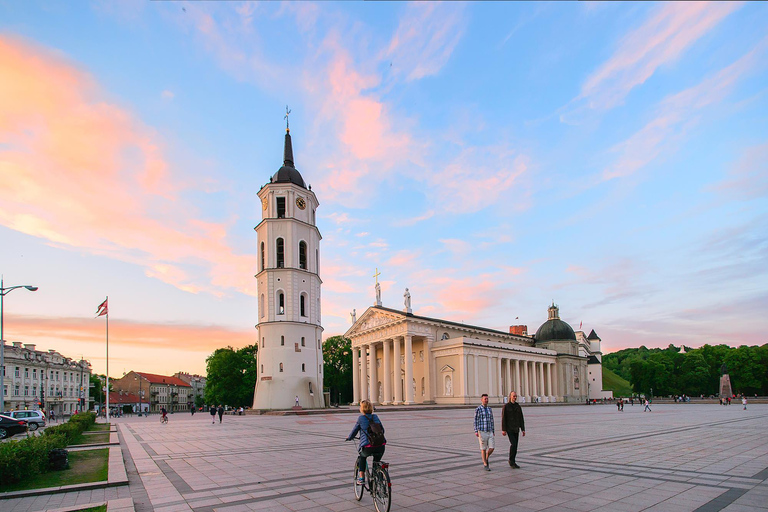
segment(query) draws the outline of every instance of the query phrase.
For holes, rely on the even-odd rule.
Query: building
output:
[[[110,380],[112,391],[110,395],[110,406],[112,406],[111,399],[114,392],[120,392],[133,394],[139,397],[142,403],[149,403],[149,412],[159,412],[164,406],[168,412],[177,411],[187,411],[190,394],[193,386],[176,377],[131,371],[119,379]],[[147,410],[143,405],[141,411]]]
[[[321,236],[316,224],[316,210],[319,205],[317,198],[294,165],[291,135],[287,127],[285,136],[283,165],[257,193],[261,203],[262,219],[255,228],[258,240],[258,271],[257,275],[258,321],[256,326],[259,346],[257,360],[258,370],[253,409],[285,409],[293,407],[297,397],[301,406],[316,408],[324,406],[321,310],[321,281],[319,275],[319,244]]]
[[[588,358],[588,380],[589,400],[613,399],[613,391],[606,391],[602,389],[603,378],[602,375],[602,363],[601,340],[593,329],[587,337],[583,331],[576,331],[576,335],[580,345],[580,353]]]
[[[477,326],[415,315],[410,310],[410,296],[406,290],[406,307],[401,311],[376,305],[368,308],[344,335],[353,341],[353,388],[355,400],[368,399],[377,404],[462,404],[477,403],[483,393],[487,393],[492,403],[502,403],[512,390],[517,391],[521,401],[562,402],[585,402],[588,396],[588,359],[592,354],[592,345],[579,343],[573,329],[559,318],[559,308],[554,304],[548,309],[549,317],[533,336],[527,336],[527,326],[511,326],[509,333]]]
[[[114,410],[116,409],[122,412],[126,412],[124,407],[128,406],[131,410],[128,412],[137,413],[141,412],[145,413],[149,411],[149,404],[140,398],[138,394],[134,394],[122,391],[113,392],[110,393],[110,408]]]
[[[6,345],[4,351],[5,364],[2,381],[5,405],[5,410],[36,409],[52,410],[59,416],[71,415],[75,412],[88,409],[91,366],[85,359],[77,360],[67,357],[52,349],[46,351],[38,351],[35,344],[24,344],[14,341],[11,345]]]
[[[194,374],[190,374],[183,372],[178,372],[172,376],[180,379],[190,385],[191,389],[188,398],[188,406],[191,407],[195,405],[198,398],[204,402],[206,379],[206,377]]]

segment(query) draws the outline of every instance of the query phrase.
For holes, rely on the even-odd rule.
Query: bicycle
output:
[[[168,423],[168,419],[167,415],[161,418],[161,424],[166,424]]]
[[[366,489],[371,495],[377,512],[389,512],[391,505],[391,482],[388,471],[389,464],[382,461],[376,462],[374,461],[370,464],[366,464],[365,483],[358,483],[358,477],[359,473],[358,462],[356,459],[354,470],[354,488],[355,496],[357,501],[361,500]]]

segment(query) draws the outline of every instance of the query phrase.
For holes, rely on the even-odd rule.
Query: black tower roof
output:
[[[295,168],[293,158],[292,143],[289,130],[287,129],[285,134],[284,157],[284,161],[283,165],[272,177],[270,181],[272,183],[292,183],[306,189],[307,187],[299,171]]]

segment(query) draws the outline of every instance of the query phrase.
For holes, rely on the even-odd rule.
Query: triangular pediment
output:
[[[455,369],[449,365],[446,365],[441,368],[440,372],[451,372],[455,371]]]
[[[406,318],[406,314],[402,313],[387,311],[374,307],[369,307],[357,320],[345,334],[344,336],[348,338],[364,333],[369,330],[379,328],[386,325],[399,322]]]

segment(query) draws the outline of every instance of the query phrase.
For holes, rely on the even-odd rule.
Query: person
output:
[[[747,410],[747,400],[746,396],[742,396],[742,398],[743,410]]]
[[[493,452],[495,447],[494,432],[495,432],[493,414],[492,410],[488,405],[488,395],[484,393],[481,397],[481,405],[476,408],[474,419],[474,428],[475,434],[479,441],[480,445],[483,464],[485,470],[490,472],[489,457]]]
[[[384,430],[383,424],[378,416],[373,413],[373,405],[368,399],[361,400],[359,409],[361,414],[358,418],[353,429],[347,437],[345,441],[351,441],[359,432],[359,444],[358,469],[357,482],[361,485],[365,483],[365,471],[367,467],[366,457],[373,456],[374,462],[379,462],[384,454],[387,440],[383,438]],[[375,440],[369,439],[369,428],[372,422],[381,426],[382,441],[380,445],[376,446]]]
[[[167,416],[167,411],[165,407],[163,406],[161,409],[162,416],[161,421],[163,423],[167,423],[168,419]]]
[[[215,424],[215,419],[217,412],[217,408],[215,405],[211,405],[210,408],[210,413],[212,420],[212,424]]]
[[[50,411],[50,421],[55,422],[56,420],[55,412],[52,408]]]
[[[299,398],[297,394],[295,397],[295,406],[298,407],[299,407]]]
[[[222,422],[222,418],[224,413],[224,409],[223,405],[220,404],[218,408],[218,414],[220,425]]]
[[[647,412],[652,412],[650,407],[650,403],[648,399],[646,397],[644,404],[644,412],[649,411]]]
[[[502,410],[502,436],[508,436],[510,442],[509,459],[509,465],[515,469],[521,468],[516,463],[516,456],[518,448],[519,434],[525,435],[524,417],[521,406],[517,402],[517,393],[512,391],[509,396],[509,400]]]

